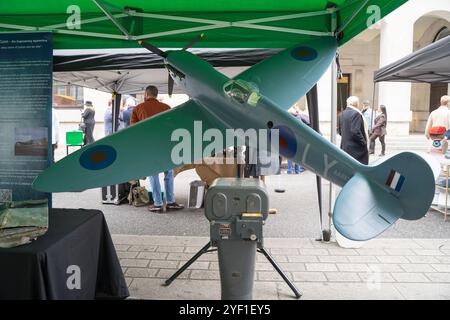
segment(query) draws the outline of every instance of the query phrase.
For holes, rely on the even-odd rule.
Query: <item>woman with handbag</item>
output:
[[[386,147],[385,142],[386,129],[387,119],[387,115],[386,108],[384,105],[380,105],[377,111],[377,116],[375,119],[374,123],[374,127],[372,128],[372,132],[370,137],[370,141],[369,154],[374,154],[375,144],[375,140],[378,138],[380,141],[382,146],[382,150],[380,156],[384,156]]]
[[[82,115],[83,122],[85,126],[84,133],[85,133],[84,138],[84,142],[83,140],[84,145],[90,144],[94,142],[95,142],[93,135],[93,133],[95,125],[95,112],[94,107],[91,101],[86,101],[85,106],[85,110],[83,111],[81,117]]]

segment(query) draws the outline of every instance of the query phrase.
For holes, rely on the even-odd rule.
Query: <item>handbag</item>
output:
[[[139,183],[134,183],[136,184],[132,184],[128,197],[129,204],[138,207],[144,206],[149,204],[150,200],[149,197],[148,192],[144,186],[140,186]]]
[[[79,123],[78,128],[78,130],[83,132],[84,134],[86,131],[86,124],[84,122],[80,122],[82,123]]]

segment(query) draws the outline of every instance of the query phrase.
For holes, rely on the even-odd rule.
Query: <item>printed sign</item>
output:
[[[48,195],[32,189],[31,185],[36,176],[50,164],[52,157],[52,78],[53,54],[52,33],[34,32],[36,33],[0,33],[0,191],[0,247],[10,247],[26,243],[32,239],[46,232],[48,225]]]

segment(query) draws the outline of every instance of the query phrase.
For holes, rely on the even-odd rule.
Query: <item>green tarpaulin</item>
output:
[[[110,0],[106,1],[100,0],[1,0],[0,5],[0,32],[33,31],[53,31],[55,49],[130,48],[139,46],[137,40],[147,40],[162,48],[176,48],[183,47],[199,34],[204,32],[205,36],[196,46],[207,48],[283,48],[302,42],[307,38],[340,33],[340,45],[346,42],[375,22],[406,2],[408,0],[336,0],[332,1],[320,0],[230,0],[223,1],[211,0]]]

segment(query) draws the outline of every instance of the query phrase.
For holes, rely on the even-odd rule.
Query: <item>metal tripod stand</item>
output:
[[[278,273],[290,288],[293,292],[297,299],[298,299],[303,295],[299,290],[286,275],[284,272],[267,250],[262,246],[258,246],[257,252],[262,253],[271,264]],[[201,256],[205,253],[214,252],[218,250],[216,247],[211,249],[212,245],[210,241],[201,249],[188,261],[173,274],[170,278],[165,281],[164,285],[169,286],[172,282]]]

